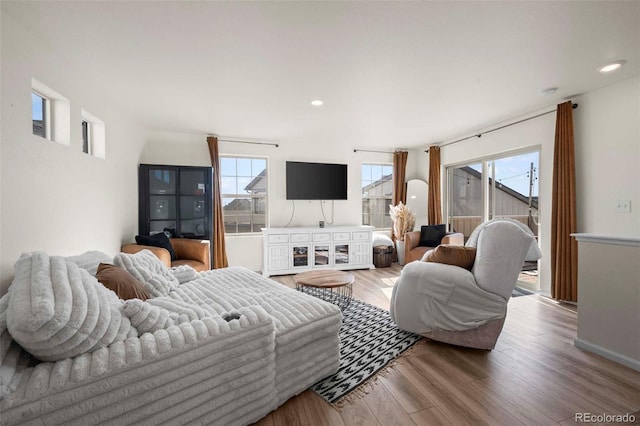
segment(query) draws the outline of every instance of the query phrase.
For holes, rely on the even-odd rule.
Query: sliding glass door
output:
[[[490,157],[472,163],[447,167],[446,172],[447,199],[446,206],[446,216],[449,230],[463,233],[466,241],[474,229],[482,222],[495,218],[507,218],[518,221],[528,226],[537,238],[538,234],[538,215],[539,205],[538,188],[539,152],[535,151],[500,157]],[[534,290],[538,290],[537,269],[537,261],[529,264],[525,263],[519,285]]]
[[[519,221],[528,226],[538,236],[538,181],[539,157],[538,152],[524,154],[497,159],[488,162],[488,166],[492,173],[489,182],[489,218],[500,218],[505,217]]]
[[[484,215],[483,206],[483,184],[482,163],[475,163],[467,165],[447,168],[448,208],[448,224],[450,230],[463,233],[466,239],[471,233],[483,220]]]

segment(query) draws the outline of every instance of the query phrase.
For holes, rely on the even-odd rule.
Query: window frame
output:
[[[91,137],[91,133],[90,122],[83,118],[81,122],[82,131],[83,153],[87,154],[92,155],[91,142],[90,144]]]
[[[491,197],[490,192],[496,190],[495,169],[494,165],[495,161],[530,154],[537,154],[536,180],[539,179],[542,160],[542,151],[540,145],[536,145],[499,153],[494,153],[460,162],[444,165],[442,173],[443,183],[443,220],[446,224],[448,229],[460,232],[458,229],[454,229],[452,221],[452,201],[451,193],[453,186],[449,175],[451,171],[465,166],[480,165],[480,172],[481,176],[479,184],[481,188],[481,214],[479,219],[480,223],[503,215],[496,215],[496,197]],[[536,217],[541,210],[540,206],[542,202],[540,198],[540,184],[538,180],[537,184],[537,200]]]
[[[84,153],[94,157],[105,159],[106,155],[106,127],[104,121],[103,121],[83,108],[81,110],[81,138],[83,142],[82,147],[83,154]],[[85,126],[86,128],[86,142],[85,139]]]
[[[389,214],[388,205],[393,202],[393,196],[392,192],[388,197],[384,194],[380,196],[375,196],[365,195],[363,190],[364,188],[362,177],[363,173],[363,168],[366,166],[370,166],[391,167],[390,180],[393,189],[393,163],[381,162],[362,162],[360,171],[361,181],[361,221],[364,226],[364,217],[365,213],[364,208],[365,200],[383,200],[384,208],[382,216],[383,220],[383,225],[388,222],[388,226],[380,227],[373,225],[376,230],[390,230],[393,225]],[[375,224],[376,220],[371,220],[373,216],[380,216],[380,214],[369,212],[369,222]],[[382,170],[381,175],[381,180],[385,175]]]
[[[67,147],[71,145],[71,111],[69,99],[59,93],[36,79],[32,77],[31,82],[31,93],[46,99],[45,115],[43,116],[47,123],[45,132],[47,136],[45,139]],[[42,136],[32,133],[35,137],[41,138]]]
[[[247,236],[259,234],[263,231],[259,230],[253,230],[256,225],[251,219],[250,224],[251,230],[247,231],[239,231],[239,224],[236,218],[235,224],[236,232],[231,232],[227,230],[227,222],[224,207],[224,199],[251,199],[250,214],[253,219],[253,215],[264,215],[264,223],[263,227],[269,227],[269,161],[268,157],[256,155],[238,154],[220,154],[220,165],[221,197],[223,204],[222,208],[225,231],[225,235],[232,236]],[[265,194],[237,193],[233,193],[223,192],[222,178],[231,176],[236,177],[236,183],[238,178],[237,161],[235,175],[227,175],[223,172],[222,167],[223,159],[231,159],[260,160],[264,160],[265,164],[265,175],[263,178],[265,181]],[[249,176],[253,179],[258,177],[261,172],[255,176]],[[262,204],[256,200],[263,200]],[[243,178],[248,176],[239,176]],[[263,207],[259,210],[257,207]]]
[[[41,99],[42,116],[44,135],[36,134],[32,129],[32,134],[36,136],[41,137],[47,140],[51,140],[51,127],[50,112],[51,106],[50,99],[39,91],[32,88],[32,95],[35,95]],[[34,120],[33,116],[33,98],[32,100],[32,124]]]

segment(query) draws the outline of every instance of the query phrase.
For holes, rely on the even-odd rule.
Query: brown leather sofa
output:
[[[419,230],[405,233],[405,264],[417,260],[421,260],[424,254],[435,247],[419,246],[421,233]],[[464,235],[461,233],[448,233],[441,239],[440,244],[447,244],[463,246],[464,244]]]
[[[133,254],[145,249],[152,252],[168,267],[174,267],[184,265],[189,265],[197,271],[205,271],[210,269],[210,256],[209,241],[183,238],[169,238],[171,245],[176,253],[177,260],[172,261],[169,251],[163,248],[134,244],[126,244],[121,247],[121,251],[125,253]]]

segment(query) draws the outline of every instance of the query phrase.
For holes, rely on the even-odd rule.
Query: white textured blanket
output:
[[[197,279],[179,286],[167,296],[149,299],[149,303],[194,319],[236,311],[242,307],[256,305],[262,306],[274,320],[276,327],[276,384],[280,404],[320,379],[335,372],[339,366],[339,332],[342,318],[340,309],[334,305],[294,290],[242,267],[230,267],[200,273]]]
[[[337,370],[339,363],[339,331],[342,315],[337,307],[283,286],[244,268],[231,268],[200,273],[197,279],[178,286],[166,296],[150,299],[148,304],[136,300],[126,305],[107,294],[94,299],[111,301],[124,313],[120,322],[131,320],[147,332],[102,346],[96,346],[90,351],[53,362],[42,362],[33,367],[30,359],[3,329],[10,317],[45,312],[24,326],[20,320],[13,323],[18,333],[56,340],[66,333],[70,318],[69,307],[62,299],[73,300],[81,288],[91,288],[86,272],[39,254],[28,261],[22,259],[16,270],[16,282],[34,282],[36,290],[32,298],[26,288],[10,289],[9,297],[0,298],[0,325],[2,364],[0,370],[0,410],[3,425],[24,424],[78,425],[97,424],[192,424],[243,425],[257,421],[290,397]],[[31,306],[23,312],[13,305],[14,294],[19,306]],[[60,277],[64,290],[56,283]],[[81,331],[84,324],[75,322]]]
[[[137,335],[136,329],[131,327],[129,319],[120,312],[121,301],[116,295],[101,284],[85,270],[59,256],[49,256],[45,253],[36,252],[20,258],[15,266],[15,277],[10,288],[10,301],[7,312],[7,327],[13,339],[37,358],[44,361],[55,361],[80,355],[125,339]]]

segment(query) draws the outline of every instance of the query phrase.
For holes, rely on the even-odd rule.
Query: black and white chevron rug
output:
[[[313,385],[311,389],[330,403],[334,404],[374,376],[391,361],[415,344],[421,337],[415,334],[399,330],[392,320],[388,311],[358,300],[354,299],[343,312],[343,322],[339,333],[341,344],[340,353],[341,357],[339,370],[333,375],[328,377]]]

